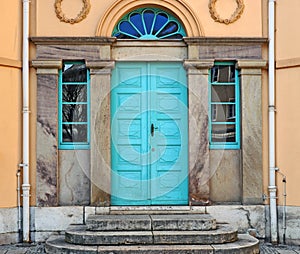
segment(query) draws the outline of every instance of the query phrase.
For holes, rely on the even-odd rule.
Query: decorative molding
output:
[[[300,65],[300,57],[296,57],[298,58],[283,59],[279,60],[276,61],[276,67],[277,69],[290,68],[299,67]]]
[[[32,42],[36,45],[98,45],[96,46],[103,45],[109,45],[113,44],[116,40],[116,38],[108,37],[75,37],[72,36],[68,37],[32,37],[30,38]]]
[[[237,7],[233,13],[230,18],[225,19],[221,18],[216,9],[216,4],[217,0],[210,0],[209,3],[209,11],[211,15],[211,16],[216,22],[223,23],[227,25],[233,23],[240,18],[243,12],[245,6],[243,0],[236,0],[237,6]]]
[[[115,61],[99,60],[87,60],[86,63],[87,68],[91,69],[90,70],[90,74],[93,75],[110,75],[112,70],[115,66]]]
[[[237,65],[236,67],[240,69],[265,69],[269,66],[266,64],[268,64],[266,60],[239,60],[237,61]]]
[[[260,37],[186,37],[188,38],[184,38],[184,43],[185,42],[189,45],[193,45],[191,44],[203,46],[204,45],[255,45],[259,45],[266,44],[266,46],[268,42],[268,38]]]
[[[58,70],[62,68],[62,60],[32,60],[31,62],[31,66],[37,69],[36,74],[47,75],[58,75]]]
[[[108,68],[109,69],[113,69],[115,66],[115,61],[99,60],[87,60],[86,63],[87,68],[100,69]]]
[[[151,0],[151,5],[160,8],[167,10],[176,15],[184,26],[188,37],[200,36],[204,36],[204,30],[199,20],[198,21],[198,16],[190,6],[186,2],[186,0]],[[104,36],[108,37],[112,35],[112,31],[119,20],[127,13],[135,9],[145,6],[149,6],[149,0],[116,0],[106,11],[98,23],[98,27],[96,32],[96,36]]]
[[[184,67],[187,69],[193,68],[194,69],[209,69],[213,67],[214,65],[214,59],[202,59],[200,60],[185,60],[184,63]]]
[[[17,60],[13,59],[6,58],[4,57],[0,57],[0,66],[10,67],[14,68],[18,68],[18,69],[22,68],[22,61]]]
[[[65,14],[63,12],[61,6],[61,4],[63,0],[55,0],[55,4],[54,4],[56,15],[61,22],[63,22],[73,24],[81,22],[82,20],[86,18],[89,12],[91,7],[90,0],[82,0],[83,4],[82,10],[80,12],[77,16],[76,18],[67,18]]]

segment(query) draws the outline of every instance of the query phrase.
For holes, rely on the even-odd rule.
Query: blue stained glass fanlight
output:
[[[186,35],[185,31],[183,27],[180,23],[175,17],[168,13],[159,9],[151,8],[140,8],[133,11],[124,16],[118,23],[114,29],[112,36],[121,39],[142,39],[146,40],[171,39],[180,39]]]

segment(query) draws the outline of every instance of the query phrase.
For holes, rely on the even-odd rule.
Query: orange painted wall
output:
[[[276,101],[277,108],[276,119],[276,125],[277,129],[276,132],[277,145],[276,149],[277,161],[277,165],[280,169],[287,177],[287,201],[289,205],[300,205],[299,189],[300,171],[300,134],[299,130],[300,122],[300,102],[299,98],[300,90],[300,67],[293,68],[277,70],[276,87],[276,94],[277,92]],[[282,178],[278,175],[278,185],[279,189],[278,194],[279,198],[279,204],[283,204],[283,189]]]
[[[300,120],[300,101],[299,97],[300,91],[300,36],[298,32],[300,1],[296,0],[291,0],[287,1],[276,1],[276,88],[276,140],[277,144],[276,148],[277,166],[287,177],[287,204],[293,206],[300,206],[299,188],[300,172],[299,168],[300,162],[300,134],[299,130]],[[278,204],[283,205],[283,189],[282,178],[278,175]]]
[[[0,149],[0,159],[1,163],[0,170],[0,207],[11,207],[16,206],[17,198],[16,186],[17,180],[16,175],[18,163],[20,163],[21,149],[21,135],[20,130],[21,126],[20,115],[21,109],[20,105],[21,99],[20,88],[21,80],[20,82],[21,72],[19,69],[0,66],[1,87],[0,100],[1,105],[0,108],[0,138],[1,142]]]
[[[277,60],[290,59],[300,58],[300,43],[299,24],[299,20],[300,0],[289,0],[287,1],[276,1],[276,56]]]
[[[210,16],[208,6],[209,0],[186,0],[185,2],[195,13],[204,31],[205,36],[212,36],[247,37],[251,36],[256,37],[262,36],[261,0],[244,0],[245,6],[243,14],[239,20],[231,25],[226,25],[215,22]],[[107,8],[115,2],[115,0],[107,0],[103,1],[95,0],[90,0],[91,6],[91,10],[86,19],[77,24],[73,25],[62,22],[56,17],[54,10],[54,1],[37,1],[37,18],[38,22],[37,27],[37,36],[95,36],[97,27],[100,20]],[[75,18],[82,8],[82,0],[65,0],[62,4],[62,9],[67,18]],[[216,9],[222,18],[229,18],[234,10],[236,9],[236,0],[223,0],[217,2]],[[116,24],[111,24],[112,28]],[[163,1],[159,1],[160,2],[163,6]]]
[[[21,36],[22,30],[21,26],[22,10],[22,1],[16,0],[2,2],[1,6],[0,25],[1,23],[0,35],[0,75],[1,79],[0,84],[1,88],[0,99],[0,138],[1,142],[0,147],[0,207],[15,207],[17,204],[17,194],[16,190],[17,186],[17,181],[16,174],[18,165],[21,161],[21,86]]]

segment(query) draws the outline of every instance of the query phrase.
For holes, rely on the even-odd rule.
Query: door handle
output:
[[[152,138],[154,135],[154,131],[158,129],[156,126],[155,128],[153,122],[151,125],[151,134]]]

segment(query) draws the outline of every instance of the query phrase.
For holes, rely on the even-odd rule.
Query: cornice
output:
[[[268,43],[268,38],[260,37],[210,37],[185,37],[184,40],[188,45],[194,44],[201,45],[243,45],[252,44],[250,45],[257,44],[264,44]]]
[[[87,45],[110,45],[115,42],[116,38],[110,37],[30,37],[31,41],[36,45]]]

